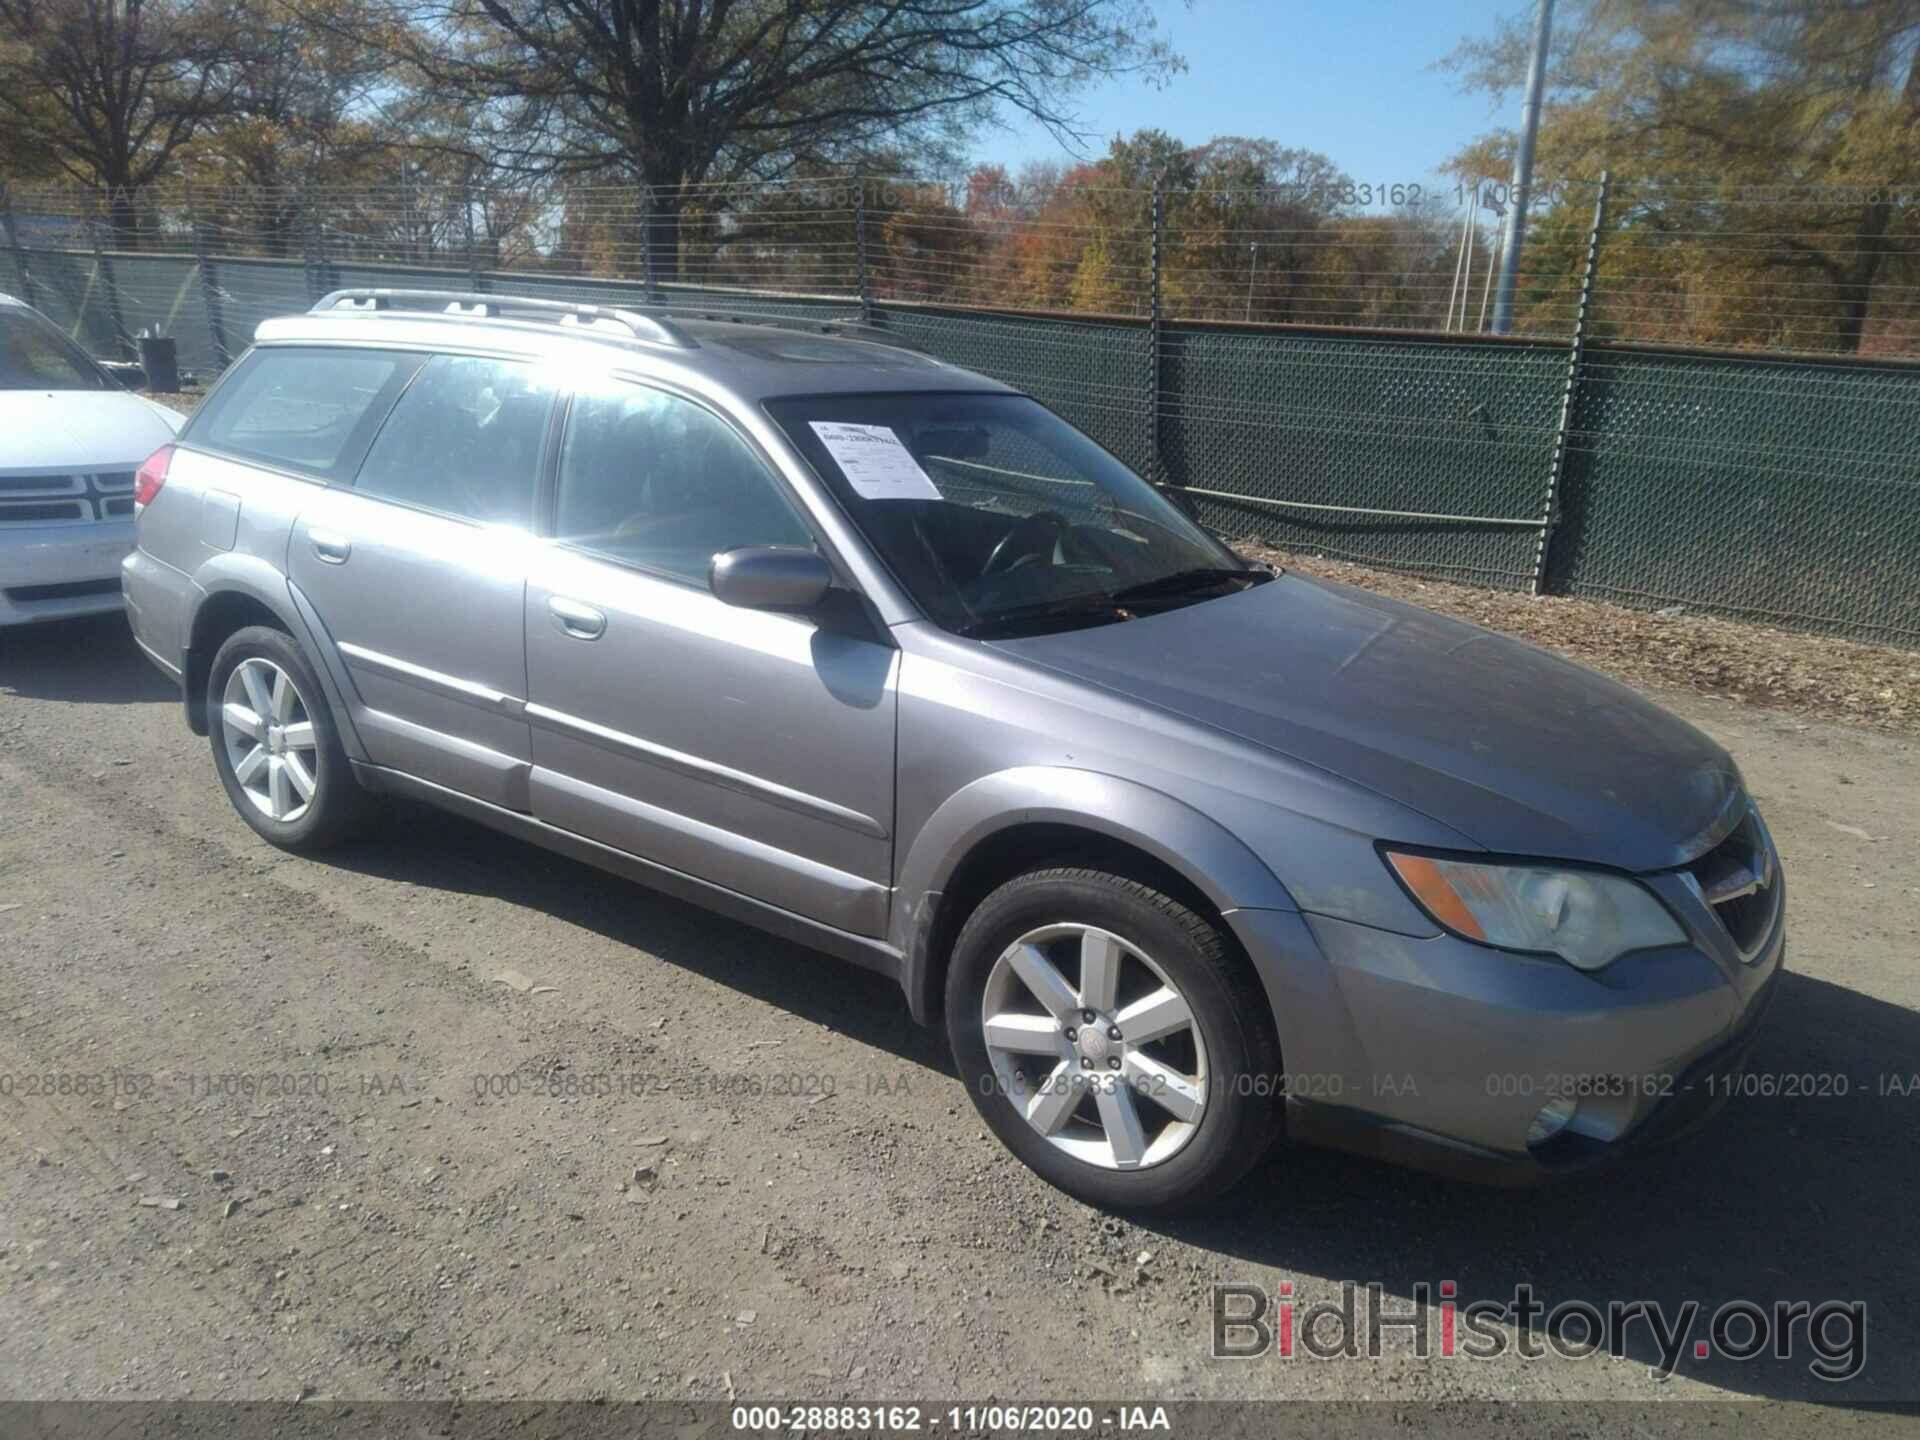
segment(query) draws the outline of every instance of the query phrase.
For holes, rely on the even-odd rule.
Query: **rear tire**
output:
[[[334,846],[359,831],[371,812],[373,798],[357,782],[340,741],[319,677],[296,641],[283,630],[254,625],[235,632],[217,650],[209,672],[206,715],[215,768],[235,810],[262,838],[281,849],[308,854]]]
[[[1097,869],[1059,868],[1029,872],[997,888],[969,916],[955,944],[945,995],[946,1022],[957,1069],[983,1119],[1018,1158],[1058,1188],[1098,1206],[1169,1212],[1223,1195],[1265,1155],[1279,1130],[1280,1052],[1269,1003],[1238,949],[1213,922],[1151,884]]]

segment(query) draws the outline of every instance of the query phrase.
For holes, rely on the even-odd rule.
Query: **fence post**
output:
[[[1162,484],[1161,442],[1162,342],[1163,307],[1162,280],[1164,241],[1164,179],[1156,175],[1151,197],[1150,243],[1149,344],[1147,402],[1147,481],[1157,486]]]
[[[865,201],[866,187],[865,177],[855,176],[855,212],[857,284],[861,321],[866,324],[873,324],[873,307],[870,282]]]
[[[12,253],[22,298],[28,305],[38,309],[34,280],[16,227],[10,187],[0,186],[0,226],[4,226],[5,237]]]
[[[96,271],[105,289],[115,343],[124,359],[133,360],[138,358],[125,322],[114,267],[102,244],[100,220],[97,211],[89,220],[90,236]]]
[[[314,209],[308,202],[308,196],[303,191],[299,201],[301,217],[303,275],[310,305],[322,294],[318,273],[316,229],[317,221]]]
[[[1602,170],[1589,234],[1569,352],[1558,421],[1553,442],[1530,593],[1536,596],[1547,594],[1548,567],[1553,535],[1560,523],[1558,510],[1565,473],[1570,428],[1574,417],[1583,370],[1584,349],[1592,306],[1595,277],[1610,185],[1610,171]]]
[[[461,203],[464,226],[465,255],[469,293],[479,293],[481,288],[478,262],[476,230],[474,220],[472,187],[470,179],[462,184]]]
[[[222,292],[205,225],[200,216],[192,189],[189,185],[185,193],[211,348],[218,365],[222,371],[230,364],[231,354],[226,338]]]
[[[638,201],[642,275],[646,302],[649,306],[661,304],[652,238],[653,222],[653,197],[651,184],[641,183],[638,192]]]
[[[310,190],[302,190],[299,202],[304,216],[303,235],[303,256],[310,302],[315,302],[338,287],[331,265],[322,213]]]

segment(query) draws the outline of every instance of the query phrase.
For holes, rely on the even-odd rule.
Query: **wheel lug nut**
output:
[[[1077,1029],[1069,1027],[1064,1030],[1064,1038],[1070,1043],[1077,1040]]]
[[[1107,1061],[1109,1070],[1120,1070],[1122,1061],[1117,1057],[1112,1057]]]
[[[1090,1009],[1086,1009],[1082,1011],[1082,1018],[1085,1023],[1092,1024],[1096,1021],[1096,1015],[1094,1011]]]
[[[1117,1041],[1122,1039],[1122,1034],[1118,1027],[1109,1027],[1107,1034],[1109,1039]]]
[[[1082,1069],[1092,1069],[1092,1060],[1086,1057],[1081,1057],[1079,1064]]]

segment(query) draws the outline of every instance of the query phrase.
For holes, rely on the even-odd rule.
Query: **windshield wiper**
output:
[[[1030,627],[1041,627],[1056,621],[1098,617],[1121,620],[1134,618],[1116,603],[1116,597],[1103,593],[1091,593],[1061,599],[1013,607],[979,618],[960,627],[956,632],[969,638],[1005,638],[1013,632]]]
[[[1273,578],[1269,571],[1255,569],[1233,569],[1213,567],[1182,570],[1118,590],[1111,596],[1114,601],[1124,603],[1187,593],[1238,580],[1256,584]]]

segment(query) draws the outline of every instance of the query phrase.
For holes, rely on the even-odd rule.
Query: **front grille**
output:
[[[1744,959],[1756,959],[1771,934],[1781,901],[1777,859],[1770,837],[1757,812],[1750,809],[1740,825],[1721,842],[1685,868],[1688,875]]]
[[[81,500],[64,502],[0,503],[0,524],[57,521],[87,520],[94,517],[91,503]]]
[[[46,475],[0,475],[0,525],[124,518],[133,514],[132,494],[137,473],[132,470],[112,470],[80,474]]]
[[[78,475],[0,475],[0,498],[31,496],[36,497],[84,494],[86,489],[85,477]]]
[[[7,588],[4,592],[8,600],[17,603],[26,603],[119,593],[122,583],[117,579],[111,579],[58,583]]]

